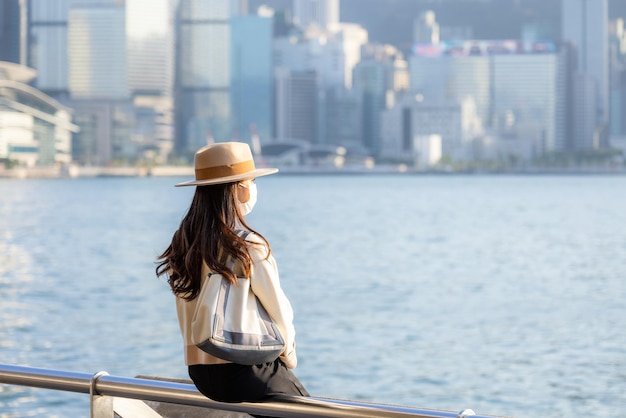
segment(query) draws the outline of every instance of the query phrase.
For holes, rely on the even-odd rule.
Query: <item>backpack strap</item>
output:
[[[225,263],[229,269],[229,270],[233,271],[235,263],[235,259],[230,255],[228,255],[226,259]],[[236,230],[236,234],[240,237],[245,240],[247,236],[251,235],[250,234],[250,231],[244,230]]]
[[[250,231],[244,230],[236,230],[236,234],[240,237],[245,240],[246,239],[249,234],[250,236]]]

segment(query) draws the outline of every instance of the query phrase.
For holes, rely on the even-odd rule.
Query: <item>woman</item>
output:
[[[310,396],[291,371],[297,364],[292,308],[280,285],[277,267],[266,239],[247,225],[244,218],[252,209],[256,201],[255,178],[275,173],[277,169],[269,168],[259,169],[255,167],[249,146],[245,143],[229,142],[207,145],[195,153],[195,179],[175,186],[197,186],[191,205],[174,236],[170,245],[160,257],[156,271],[158,276],[167,274],[169,284],[176,297],[177,312],[181,331],[185,346],[185,359],[190,377],[200,392],[211,399],[224,402],[258,401],[276,394]],[[249,279],[252,290],[280,329],[285,341],[285,348],[279,358],[272,362],[250,366],[232,363],[213,356],[197,348],[191,341],[191,323],[202,279],[212,272],[219,273],[235,283],[241,275]],[[226,264],[226,256],[230,256],[237,261],[232,270]],[[238,229],[250,232],[244,240],[237,234]]]

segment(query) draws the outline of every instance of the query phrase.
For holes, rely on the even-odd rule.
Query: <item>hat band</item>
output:
[[[227,165],[218,166],[195,169],[195,174],[196,180],[207,180],[238,175],[255,171],[254,160],[249,160],[243,162]]]

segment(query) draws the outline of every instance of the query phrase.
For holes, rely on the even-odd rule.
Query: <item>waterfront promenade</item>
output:
[[[0,178],[26,179],[29,178],[72,178],[95,177],[130,177],[153,176],[193,176],[193,167],[189,166],[157,166],[148,168],[146,167],[100,167],[92,166],[88,167],[74,166],[68,167],[36,167],[30,168],[18,167],[10,169],[0,168]]]
[[[414,169],[403,166],[384,165],[372,167],[356,166],[333,167],[325,166],[298,166],[278,167],[281,174],[310,175],[370,174],[423,174],[427,175],[466,174],[499,174],[522,175],[626,175],[626,167],[622,166],[607,167],[603,166],[571,167],[533,167],[488,169],[484,168],[457,170],[443,168],[419,169]],[[0,179],[49,179],[72,178],[108,177],[143,177],[147,176],[162,177],[193,177],[194,173],[193,167],[186,166],[123,167],[72,166],[68,167],[34,167],[30,168],[20,167],[9,169],[0,166]]]

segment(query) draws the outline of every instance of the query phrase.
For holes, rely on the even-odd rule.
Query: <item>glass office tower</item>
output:
[[[126,41],[126,15],[124,2],[119,0],[74,0],[71,4],[68,21],[69,79],[70,95],[75,99],[125,99],[129,97],[127,66]]]
[[[475,55],[463,54],[454,55],[450,53],[431,53],[418,51],[410,58],[411,84],[411,91],[416,94],[420,94],[428,102],[443,102],[462,99],[468,96],[474,98],[477,108],[477,113],[485,125],[491,122],[491,85],[492,61],[489,56],[480,54]]]
[[[5,61],[15,63],[20,63],[20,0],[3,0],[0,4],[0,61]]]
[[[37,88],[54,97],[67,97],[69,93],[68,40],[68,19],[71,0],[56,0],[52,2],[48,0],[30,0],[27,5],[29,26],[28,35],[28,66],[37,70],[37,78],[34,83]]]
[[[562,128],[556,124],[563,121],[558,120],[557,115],[565,104],[563,99],[558,90],[559,56],[553,52],[538,54],[506,54],[493,56],[492,93],[492,125],[505,130],[507,123],[512,123],[524,137],[537,139],[537,151],[543,152],[560,150],[563,146]]]
[[[181,156],[190,156],[200,147],[208,143],[230,140],[232,135],[231,122],[230,81],[231,74],[230,63],[231,38],[230,19],[230,2],[219,0],[180,0],[176,16],[176,42],[175,115],[176,131],[174,147],[177,154]]]
[[[171,95],[173,76],[173,53],[174,49],[171,16],[171,11],[173,0],[126,0],[126,14],[128,57],[128,78],[129,88],[132,94],[149,95]]]
[[[231,93],[233,124],[235,137],[244,142],[250,141],[252,137],[257,136],[261,143],[266,143],[271,137],[272,110],[273,106],[272,101],[273,70],[272,65],[272,18],[248,15],[233,17],[231,23],[232,54],[231,59]]]
[[[608,125],[609,113],[608,13],[608,0],[562,0],[562,37],[564,41],[572,44],[576,50],[577,64],[574,84],[571,86],[573,98],[580,101],[575,103],[574,123],[577,123],[587,118],[590,113],[594,115],[595,121],[591,120],[586,124],[574,127],[574,147],[581,149],[598,148],[599,144],[598,134]]]

